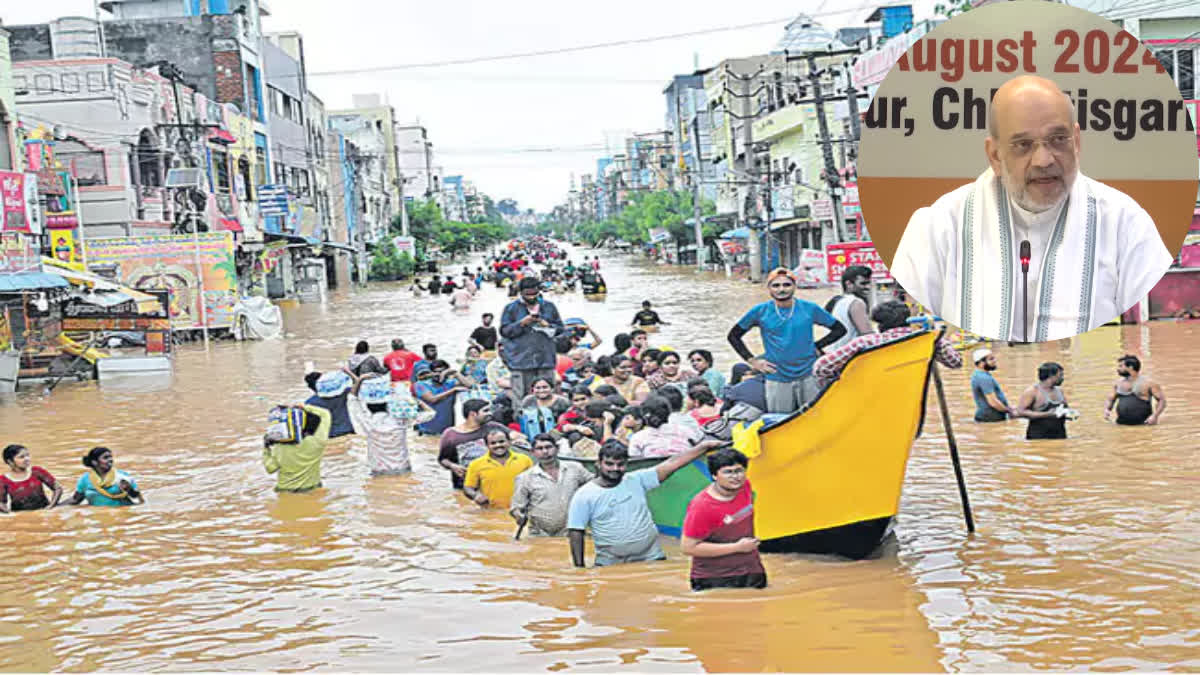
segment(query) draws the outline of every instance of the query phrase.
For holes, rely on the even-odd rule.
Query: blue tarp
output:
[[[66,288],[70,285],[63,277],[53,274],[38,272],[27,272],[29,273],[0,274],[0,292],[13,292],[25,290],[33,290],[51,288]]]
[[[722,233],[719,238],[724,239],[731,239],[736,238],[749,239],[751,234],[750,229],[743,226]]]

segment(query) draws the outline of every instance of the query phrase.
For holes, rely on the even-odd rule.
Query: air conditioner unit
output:
[[[202,188],[206,183],[206,177],[203,169],[197,168],[174,168],[168,170],[165,183],[166,187],[171,188]]]

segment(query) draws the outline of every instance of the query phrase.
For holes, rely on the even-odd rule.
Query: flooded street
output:
[[[1025,422],[975,425],[967,369],[943,373],[979,531],[967,537],[935,397],[911,458],[895,542],[876,560],[846,562],[814,557],[764,556],[771,586],[763,592],[692,593],[677,542],[665,540],[669,561],[581,571],[572,568],[566,540],[512,538],[514,523],[504,512],[480,510],[452,492],[446,472],[436,464],[436,440],[412,436],[414,474],[369,480],[363,439],[352,436],[332,441],[323,464],[324,488],[308,494],[276,494],[260,463],[261,438],[269,405],[305,399],[303,364],[311,359],[321,371],[341,364],[361,337],[381,356],[394,336],[413,348],[435,341],[448,361],[462,358],[467,335],[485,310],[499,314],[508,297],[488,285],[468,314],[454,314],[443,297],[414,299],[401,284],[377,284],[329,303],[286,308],[287,340],[180,348],[172,381],[155,384],[62,383],[49,398],[34,390],[0,399],[0,443],[18,442],[70,489],[83,470],[79,455],[94,445],[109,445],[146,494],[147,505],[127,509],[65,508],[3,516],[5,576],[0,581],[0,670],[338,670],[537,671],[863,670],[1200,669],[1200,446],[1194,414],[1200,395],[1200,322],[1107,328],[1067,341],[996,350],[1001,364],[996,375],[1013,403],[1044,360],[1065,364],[1065,393],[1082,418],[1068,425],[1069,441],[1025,442]],[[711,349],[726,373],[735,358],[723,336],[748,307],[766,298],[763,288],[620,256],[603,260],[610,291],[605,303],[586,302],[577,294],[550,296],[564,317],[585,316],[610,345],[647,297],[670,325],[652,338],[653,345]],[[1145,372],[1163,385],[1170,404],[1159,427],[1125,428],[1103,422],[1102,405],[1115,377],[1115,358],[1127,351],[1141,355]],[[828,289],[805,296],[824,303]]]

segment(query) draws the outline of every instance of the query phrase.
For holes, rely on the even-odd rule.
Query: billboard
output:
[[[825,250],[827,279],[833,283],[840,279],[846,268],[857,265],[871,268],[873,281],[892,281],[891,275],[872,242],[848,242],[828,245]]]
[[[97,266],[112,264],[117,266],[117,277],[124,285],[140,290],[170,290],[170,322],[175,329],[201,328],[201,316],[195,245],[190,235],[149,235],[133,237],[89,239],[84,244],[89,265]],[[225,231],[199,234],[200,269],[204,288],[204,303],[209,328],[231,327],[233,323],[233,308],[237,301],[237,276],[235,264],[233,233]]]

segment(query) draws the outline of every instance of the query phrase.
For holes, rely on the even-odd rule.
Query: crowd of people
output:
[[[925,329],[909,321],[910,306],[892,298],[870,307],[871,269],[851,266],[841,277],[842,291],[824,306],[796,297],[797,277],[787,269],[772,270],[766,280],[767,299],[751,308],[728,330],[728,343],[741,358],[725,376],[707,349],[681,350],[651,341],[658,326],[669,325],[646,299],[625,332],[613,336],[611,346],[582,318],[564,318],[546,292],[565,280],[600,274],[597,256],[579,267],[548,239],[521,242],[459,279],[413,285],[421,292],[475,295],[486,281],[509,287],[511,297],[499,317],[487,311],[461,345],[461,357],[453,366],[432,342],[410,352],[402,338],[391,340],[391,351],[378,358],[363,340],[341,366],[322,373],[307,367],[308,399],[271,409],[262,449],[263,468],[276,476],[276,491],[304,492],[321,486],[321,462],[330,439],[352,434],[363,436],[372,477],[410,473],[409,433],[438,438],[437,464],[447,472],[451,487],[479,507],[503,509],[532,536],[566,537],[574,565],[585,566],[585,532],[591,533],[597,566],[665,558],[645,496],[679,469],[704,456],[713,482],[690,502],[682,526],[681,551],[692,558],[691,588],[764,587],[767,582],[754,535],[752,487],[746,477],[749,459],[730,445],[735,427],[763,418],[772,423],[807,407],[834,382],[855,355]],[[82,459],[86,469],[69,500],[50,472],[33,465],[27,448],[10,444],[3,455],[11,471],[0,477],[0,509],[21,510],[73,503],[122,506],[143,501],[135,480],[114,466],[112,451],[97,447]],[[1065,421],[1074,415],[1061,390],[1064,369],[1056,363],[1043,364],[1036,383],[1012,407],[992,374],[997,366],[994,352],[976,349],[971,384],[980,424],[1024,416],[1029,422],[1028,438],[1065,438]],[[1116,410],[1118,424],[1156,423],[1166,406],[1162,387],[1141,374],[1137,356],[1125,355],[1105,414]],[[946,338],[938,338],[934,358],[946,368],[962,368],[963,357]],[[757,329],[764,351],[754,354],[743,338]],[[628,471],[631,460],[658,459],[643,469]],[[817,325],[827,330],[819,340],[814,335]]]

